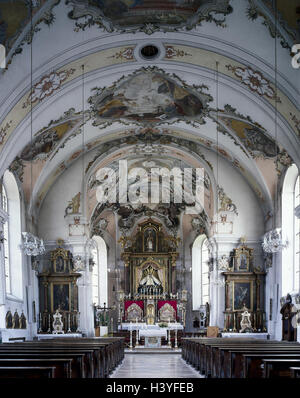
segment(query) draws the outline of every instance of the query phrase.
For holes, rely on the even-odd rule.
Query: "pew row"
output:
[[[256,378],[271,377],[276,374],[276,377],[285,377],[289,374],[292,378],[292,372],[289,368],[294,365],[297,366],[297,360],[300,360],[300,344],[296,342],[282,342],[278,341],[250,339],[246,340],[237,338],[227,340],[220,338],[186,338],[182,339],[182,355],[183,359],[196,368],[199,372],[207,377],[220,378]]]
[[[30,367],[54,367],[53,378],[106,378],[124,358],[124,339],[120,338],[66,338],[8,343],[4,343],[0,345],[0,367],[6,368],[27,367],[27,373],[30,372]],[[49,377],[53,373],[44,371],[45,377]],[[8,377],[11,377],[12,371],[7,370]],[[0,378],[5,372],[4,368],[0,373]],[[19,377],[20,372],[16,372],[16,377]],[[43,374],[42,370],[39,375]]]

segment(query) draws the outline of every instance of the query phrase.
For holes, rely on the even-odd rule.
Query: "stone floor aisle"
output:
[[[158,354],[141,354],[137,355],[129,354],[125,354],[125,357],[121,365],[111,374],[110,378],[201,378],[202,376],[182,359],[180,354]]]

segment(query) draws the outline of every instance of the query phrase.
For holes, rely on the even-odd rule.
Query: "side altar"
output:
[[[177,237],[171,236],[165,233],[161,224],[150,218],[138,225],[132,237],[121,237],[120,242],[124,250],[122,254],[122,259],[125,265],[125,276],[124,291],[121,293],[119,322],[124,330],[124,324],[132,322],[136,324],[143,322],[149,326],[156,325],[160,322],[177,323],[185,324],[185,292],[176,292],[176,261],[178,257],[177,249],[180,241]]]

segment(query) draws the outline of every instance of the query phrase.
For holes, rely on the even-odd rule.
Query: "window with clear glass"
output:
[[[9,224],[8,220],[4,223],[3,228],[3,232],[4,242],[3,246],[5,279],[6,293],[11,293],[11,289],[10,270],[10,266],[9,239]],[[2,208],[8,215],[8,202],[7,197],[6,190],[3,184],[2,185],[1,198],[2,204],[1,202]]]
[[[206,238],[202,244],[201,268],[202,274],[201,282],[202,284],[202,294],[201,301],[202,305],[204,305],[209,302],[209,263],[208,265],[209,256],[208,245],[207,247],[208,242]]]
[[[199,310],[200,306],[206,304],[209,300],[209,292],[210,288],[209,281],[209,258],[208,241],[205,235],[199,235],[195,240],[193,245],[192,254],[192,305],[194,311]]]
[[[295,209],[300,203],[300,191],[299,172],[297,167],[294,163],[287,170],[284,180],[282,192],[282,235],[283,241],[288,241],[288,246],[282,252],[282,289],[281,296],[285,296],[289,293],[298,293],[300,289],[300,266],[299,262],[300,240],[300,221],[295,215]]]
[[[92,286],[93,302],[94,304],[103,306],[104,303],[108,304],[107,285],[107,271],[108,273],[107,264],[107,249],[105,241],[99,236],[94,236],[93,239],[95,246],[92,251],[93,263],[94,261],[92,276]]]
[[[297,285],[300,289],[300,219],[295,216],[294,217],[294,246],[295,258],[294,262],[295,264],[295,271],[296,287]],[[299,176],[298,176],[296,181],[294,193],[294,208],[295,208],[300,205],[300,180]]]
[[[22,253],[20,248],[22,243],[21,232],[21,206],[19,189],[13,173],[7,170],[4,174],[1,189],[1,206],[7,215],[6,220],[3,226],[4,242],[3,246],[4,260],[5,279],[6,295],[12,296],[11,298],[23,299],[23,274]]]

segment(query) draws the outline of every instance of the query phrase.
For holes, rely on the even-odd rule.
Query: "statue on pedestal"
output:
[[[251,325],[251,321],[250,319],[251,315],[248,311],[244,304],[243,310],[241,324],[240,322],[241,328],[240,333],[249,333],[253,332],[253,329]]]
[[[58,308],[53,316],[53,334],[64,334],[63,328],[63,324],[62,319],[61,321],[62,316],[59,312]]]

